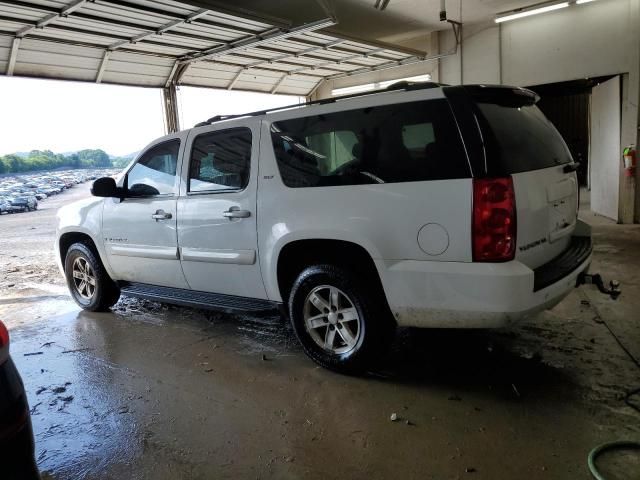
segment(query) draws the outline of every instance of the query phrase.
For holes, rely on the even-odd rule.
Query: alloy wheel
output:
[[[335,287],[327,285],[322,285],[313,289],[308,295],[305,301],[303,315],[306,329],[316,344],[325,350],[335,354],[346,354],[355,348],[362,332],[362,321],[352,301],[343,291]]]

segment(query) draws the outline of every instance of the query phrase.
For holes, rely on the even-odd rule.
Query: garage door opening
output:
[[[608,76],[528,87],[540,95],[539,107],[551,121],[562,135],[575,161],[581,162],[577,172],[579,184],[582,188],[583,199],[590,203],[590,209],[595,213],[617,220],[618,216],[619,172],[618,168],[620,140],[620,93],[618,76]]]

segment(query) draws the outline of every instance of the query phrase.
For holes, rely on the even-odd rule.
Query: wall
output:
[[[639,0],[599,0],[588,4],[574,5],[562,10],[497,24],[491,23],[464,27],[462,53],[463,60],[462,77],[464,83],[482,83],[500,81],[504,83],[524,86],[558,82],[562,81],[627,72],[633,68],[637,69],[637,43],[640,20],[637,12]],[[460,55],[441,60],[441,81],[448,83],[460,83]],[[446,47],[452,43],[452,32],[444,31],[440,33],[440,44]]]
[[[472,83],[498,83],[528,86],[622,73],[620,145],[640,144],[640,111],[638,107],[640,103],[640,0],[598,0],[591,3],[571,6],[561,10],[498,24],[492,23],[464,27],[462,47],[458,54],[440,61],[440,82],[449,84]],[[640,189],[636,188],[640,175],[633,181],[624,177],[620,162],[619,168],[620,186],[617,219],[624,223],[640,221]],[[453,34],[443,30],[439,40],[441,47],[448,48],[453,42]]]

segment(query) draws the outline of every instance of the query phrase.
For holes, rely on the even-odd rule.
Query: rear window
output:
[[[470,170],[453,116],[447,101],[443,99],[371,107],[276,122],[272,124],[271,131],[273,146],[280,173],[285,185],[292,188],[420,181],[470,177]]]
[[[528,105],[516,107],[491,103],[476,103],[480,112],[479,119],[484,140],[487,158],[487,170],[490,175],[504,175],[546,168],[571,162],[571,155],[562,137],[553,125],[535,105]]]

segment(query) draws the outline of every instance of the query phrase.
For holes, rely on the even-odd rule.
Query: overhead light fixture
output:
[[[581,4],[589,3],[594,1],[596,0],[577,0],[576,3],[576,4],[580,5]]]
[[[521,9],[517,9],[510,12],[506,12],[497,16],[494,21],[497,23],[513,20],[525,17],[557,10],[568,7],[571,2],[565,1],[566,2],[554,3],[548,3],[534,5],[531,7],[526,7]]]

